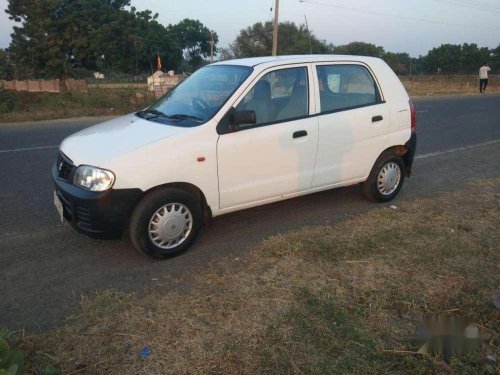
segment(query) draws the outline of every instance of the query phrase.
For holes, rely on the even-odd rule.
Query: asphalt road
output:
[[[107,289],[141,292],[148,288],[179,288],[179,279],[185,284],[194,270],[201,272],[221,258],[236,259],[269,235],[309,225],[331,224],[347,216],[381,206],[365,201],[358,186],[328,191],[228,215],[215,219],[190,250],[182,256],[165,261],[154,261],[137,254],[126,238],[119,241],[97,241],[78,234],[68,225],[59,224],[53,202],[53,189],[50,177],[50,168],[56,157],[57,147],[63,138],[95,122],[95,120],[73,120],[38,124],[0,125],[0,325],[13,329],[26,328],[31,331],[44,330],[62,324],[65,317],[76,310],[81,296]],[[500,176],[500,96],[476,96],[423,100],[416,101],[418,121],[418,147],[413,176],[407,180],[400,194],[393,204],[416,197],[431,196],[439,191],[450,191],[461,187],[470,178]]]

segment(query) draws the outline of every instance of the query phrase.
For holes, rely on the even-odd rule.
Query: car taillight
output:
[[[412,133],[416,133],[416,112],[415,107],[411,100],[409,102],[410,107],[411,119],[411,131]]]

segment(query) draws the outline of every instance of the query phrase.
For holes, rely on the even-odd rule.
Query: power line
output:
[[[480,28],[484,29],[495,30],[500,30],[500,28],[489,27],[477,25],[464,24],[454,23],[444,21],[432,20],[421,18],[400,15],[394,14],[368,10],[357,8],[320,2],[311,0],[299,0],[299,2],[304,3],[308,3],[323,6],[336,8],[349,10],[364,13],[403,19],[416,21],[429,23],[460,27]]]
[[[454,0],[455,2],[460,3],[474,5],[489,8],[497,8],[497,5],[487,2],[483,1],[471,0]]]
[[[461,2],[450,0],[433,0],[435,1],[445,3],[462,7],[465,7],[477,10],[495,13],[500,13],[500,8],[495,8],[487,6],[475,5],[474,3],[468,2]]]

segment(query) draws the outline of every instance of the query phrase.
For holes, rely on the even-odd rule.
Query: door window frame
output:
[[[361,108],[384,104],[386,103],[380,84],[376,76],[373,72],[371,68],[367,65],[361,62],[352,62],[340,61],[338,62],[319,62],[313,63],[313,67],[315,86],[316,107],[315,110],[317,116],[321,116]],[[365,104],[348,107],[327,111],[321,112],[321,104],[319,78],[317,70],[319,66],[358,66],[365,69],[372,79],[374,83],[376,101],[372,103]]]
[[[308,118],[315,115],[317,105],[316,100],[317,95],[316,94],[317,89],[316,85],[315,74],[313,63],[294,63],[288,64],[278,65],[265,69],[261,72],[248,84],[246,88],[233,103],[230,108],[222,118],[217,126],[217,131],[219,135],[230,134],[225,129],[232,111],[241,103],[246,96],[265,75],[275,71],[296,68],[305,68],[307,76],[308,111],[305,115],[293,118],[278,120],[260,124],[250,125],[236,131],[236,133],[247,130],[300,120],[303,119]]]

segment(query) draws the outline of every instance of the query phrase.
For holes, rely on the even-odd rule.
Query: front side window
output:
[[[309,111],[308,98],[308,76],[306,67],[300,67],[296,68],[290,68],[273,71],[264,75],[246,95],[236,108],[236,110],[251,110],[256,112],[256,125],[261,125],[295,119],[308,115]],[[243,124],[241,128],[246,127]]]
[[[376,104],[378,99],[376,84],[368,70],[362,66],[358,65],[323,65],[317,67],[317,71],[319,83],[321,113],[325,113],[367,105]]]
[[[209,120],[214,116],[229,98],[246,79],[251,73],[253,69],[249,67],[228,65],[212,65],[200,69],[193,74],[157,102],[144,111],[137,113],[142,117],[148,120],[160,122],[172,125],[188,127],[192,126],[196,126]]]

